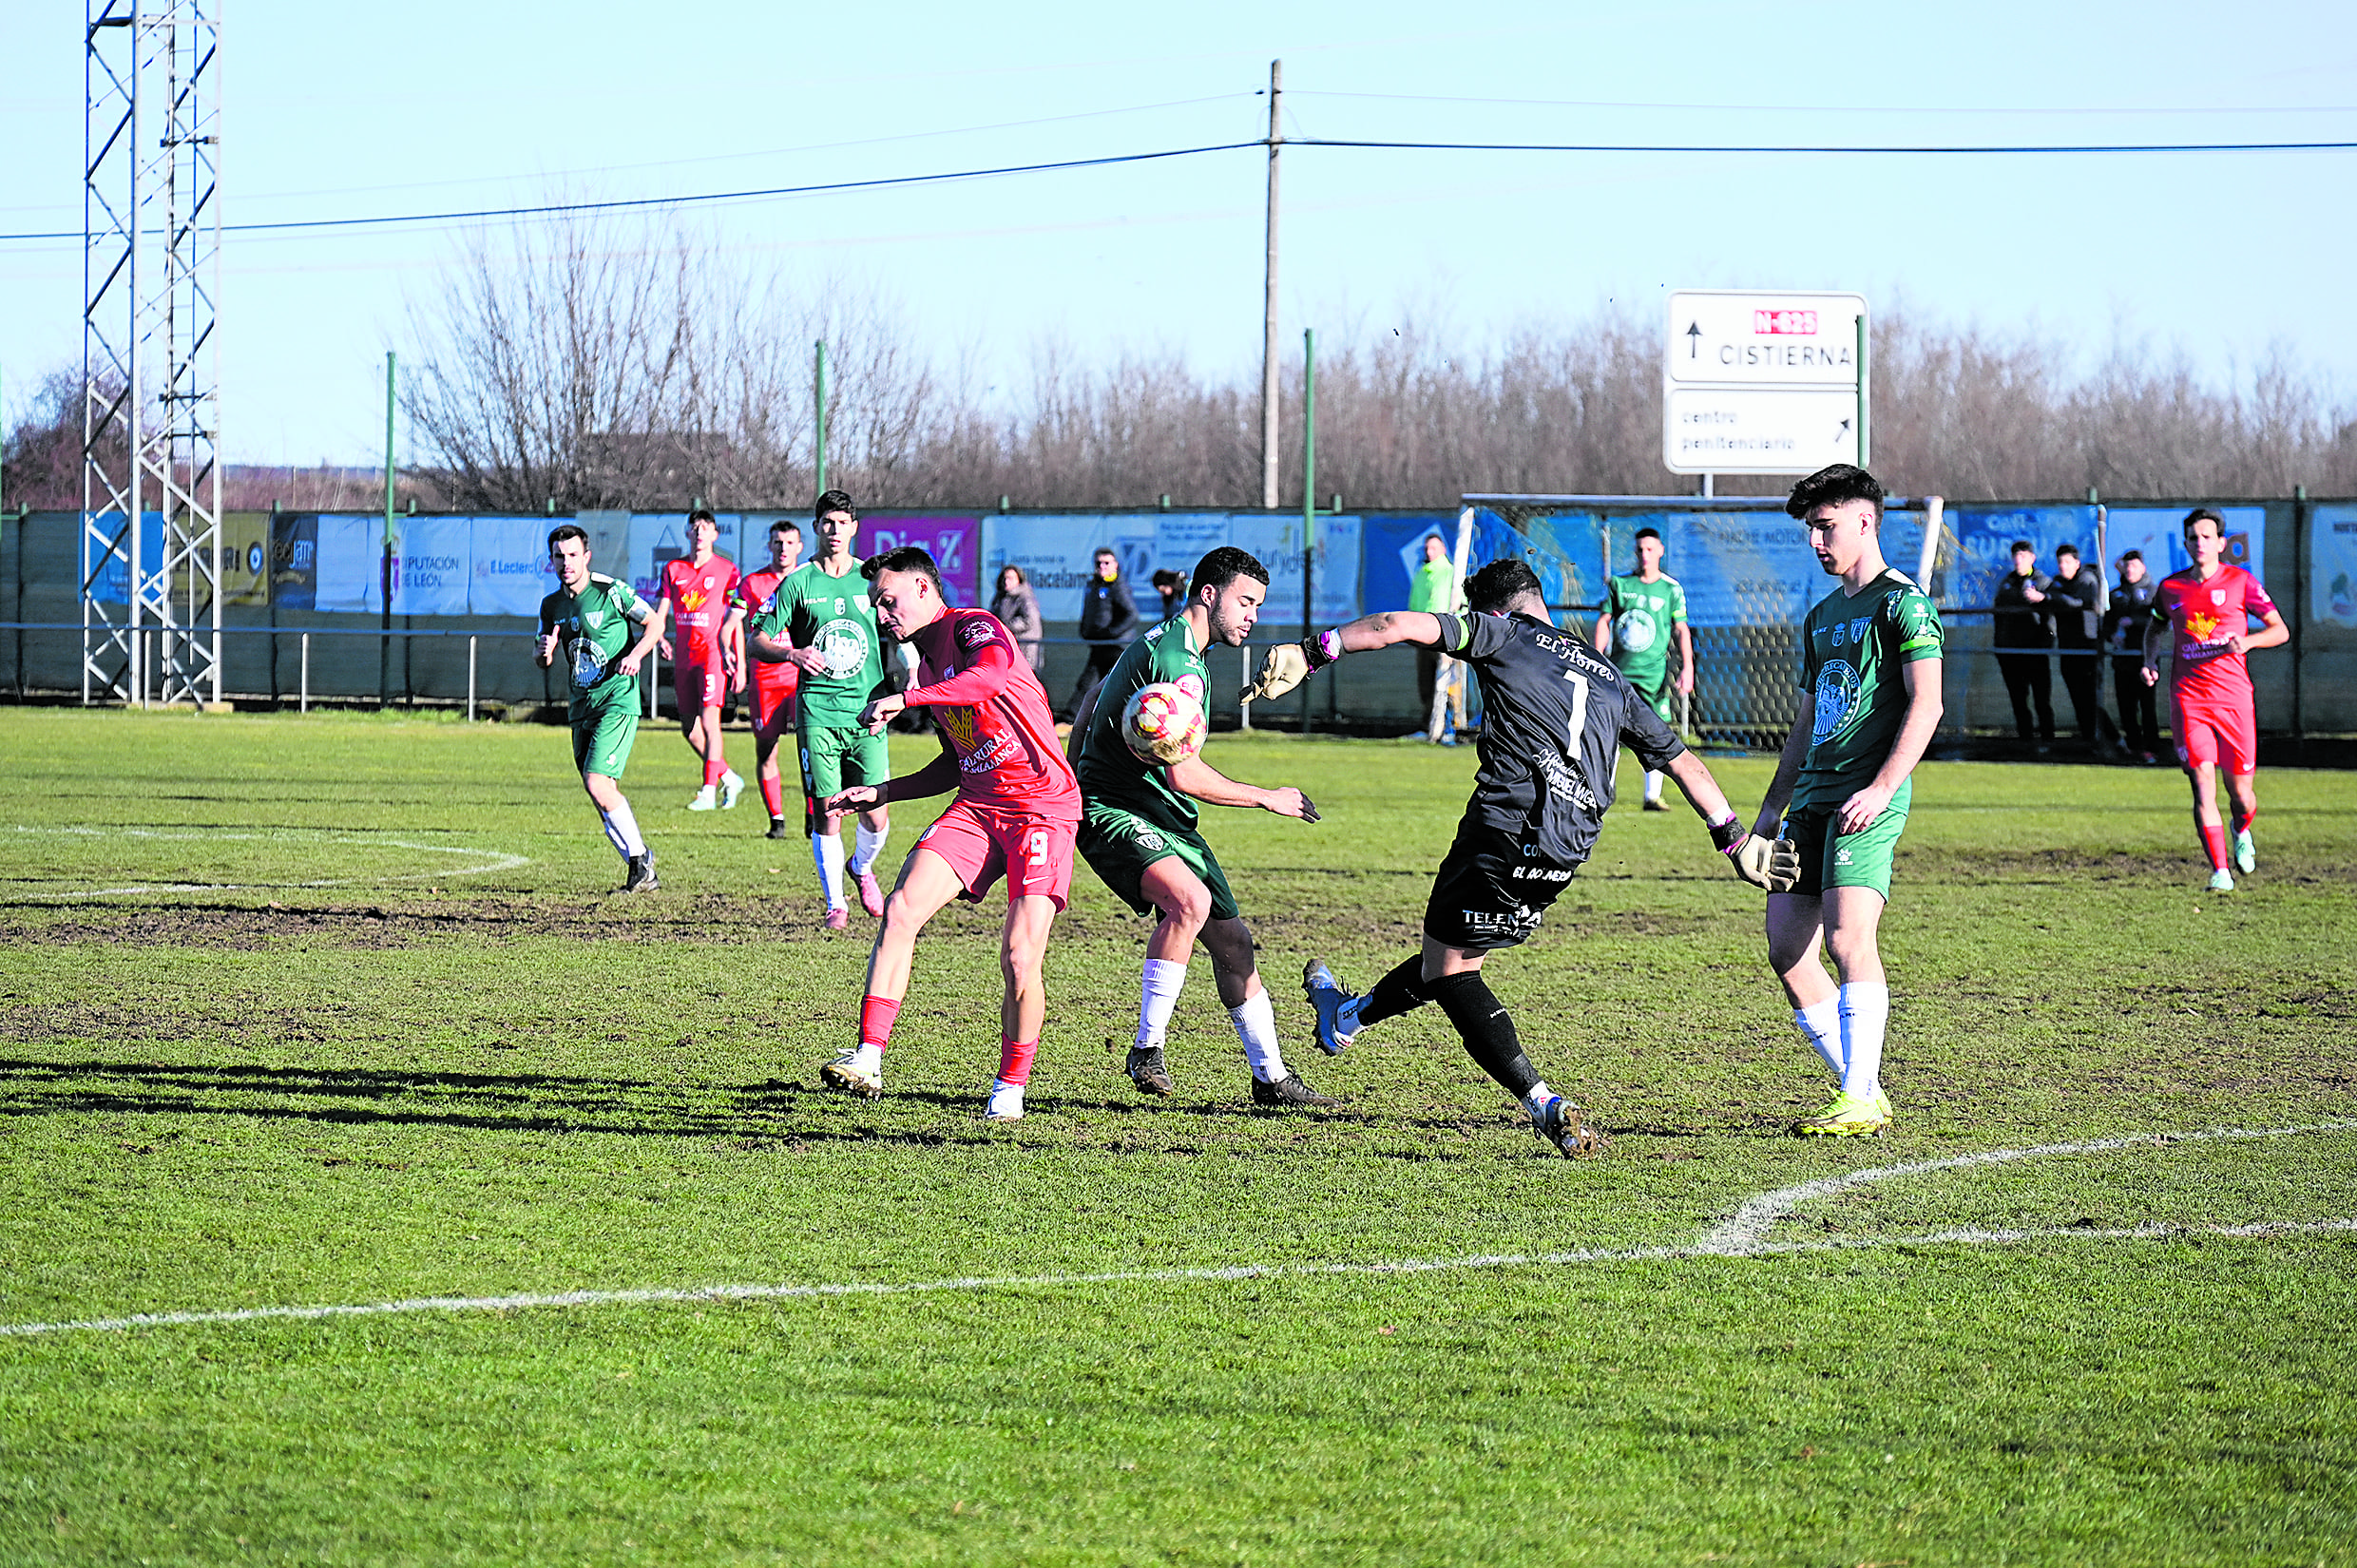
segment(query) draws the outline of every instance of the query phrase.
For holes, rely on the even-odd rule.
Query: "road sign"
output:
[[[1671,471],[1684,473],[1808,473],[1835,461],[1867,464],[1870,433],[1864,427],[1868,378],[1862,354],[1868,311],[1864,296],[1852,294],[1680,291],[1670,296],[1664,371],[1664,459]]]

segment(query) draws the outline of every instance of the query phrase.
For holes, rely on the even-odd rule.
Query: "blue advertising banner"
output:
[[[393,564],[393,613],[399,615],[462,616],[469,613],[472,560],[472,519],[464,517],[410,517],[403,522]]]
[[[2344,627],[2357,628],[2357,507],[2339,505],[2315,507],[2311,527],[2311,561],[2309,575],[2312,587],[2310,615],[2314,620]]]
[[[468,588],[468,609],[473,615],[536,616],[542,597],[557,588],[558,581],[548,563],[546,536],[548,529],[544,518],[480,517],[469,520],[470,576]]]
[[[2192,559],[2183,543],[2182,522],[2190,508],[2109,508],[2106,520],[2106,546],[2112,561],[2102,564],[2109,581],[2117,581],[2112,565],[2125,549],[2136,548],[2141,552],[2149,574],[2158,578],[2192,565]],[[2225,519],[2226,563],[2247,569],[2266,585],[2264,564],[2265,507],[2257,506],[2211,505]],[[2087,539],[2075,541],[2084,550],[2093,551],[2092,528]],[[2051,556],[2041,555],[2041,569],[2051,569]],[[2282,594],[2289,595],[2290,584],[2281,584]]]
[[[949,603],[968,607],[987,603],[987,596],[979,593],[980,563],[979,519],[969,516],[902,516],[864,519],[858,549],[863,556],[880,554],[910,545],[925,549],[935,559]],[[765,543],[756,562],[767,559]]]
[[[316,608],[316,516],[281,513],[271,518],[270,576],[269,591],[273,601],[283,609],[309,610]]]
[[[116,556],[105,559],[91,581],[90,591],[93,601],[111,604],[129,604],[129,563]],[[158,569],[163,550],[163,521],[161,513],[142,511],[138,542],[142,571],[151,579]],[[105,512],[96,519],[100,529],[127,551],[131,542],[123,512]],[[86,548],[94,555],[100,546],[86,542]]]
[[[982,530],[982,580],[992,584],[1003,565],[1021,566],[1037,593],[1044,620],[1075,621],[1098,547],[1112,549],[1142,616],[1155,613],[1151,573],[1163,567],[1190,574],[1203,554],[1224,544],[1245,549],[1268,566],[1272,580],[1264,620],[1287,624],[1298,621],[1303,583],[1302,518],[1295,513],[1196,513],[986,516]],[[1343,621],[1356,614],[1362,520],[1345,515],[1319,517],[1313,583],[1315,618],[1326,621]]]

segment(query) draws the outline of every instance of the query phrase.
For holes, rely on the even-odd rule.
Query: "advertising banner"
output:
[[[306,611],[316,608],[317,519],[316,515],[280,513],[271,519],[270,594],[280,608]]]
[[[2339,505],[2315,507],[2310,526],[2311,556],[2309,576],[2313,586],[2311,619],[2344,627],[2357,628],[2357,506]]]
[[[1093,574],[1092,558],[1098,546],[1113,548],[1135,601],[1151,599],[1151,572],[1166,563],[1158,559],[1157,516],[1048,515],[987,517],[982,533],[983,579],[994,583],[1001,568],[1009,564],[1022,567],[1038,597],[1044,621],[1071,622],[1080,619],[1083,589]],[[1149,613],[1148,603],[1140,602],[1140,615]],[[1181,570],[1194,564],[1190,556]]]
[[[896,517],[864,519],[858,549],[863,556],[879,554],[911,545],[926,549],[936,561],[949,604],[966,607],[987,604],[988,595],[982,592],[980,582],[980,519],[971,515]],[[766,560],[766,541],[755,560]],[[806,526],[806,541],[815,535]]]
[[[129,604],[129,563],[119,557],[107,557],[89,583],[91,596],[96,602],[112,604]],[[163,545],[163,521],[160,513],[143,511],[138,542],[142,570],[152,576],[161,559]],[[98,517],[98,528],[110,539],[118,539],[126,554],[131,545],[121,512],[105,512]],[[86,572],[90,564],[96,564],[101,546],[86,538]]]
[[[468,610],[474,615],[537,616],[541,598],[558,587],[558,579],[549,565],[546,539],[548,530],[543,519],[508,517],[479,517],[469,520],[471,570],[468,590]],[[592,567],[597,565],[593,547]]]
[[[383,605],[383,518],[377,515],[320,514],[316,519],[316,563],[314,608],[322,611],[381,612]]]
[[[411,517],[403,520],[393,569],[393,613],[399,615],[463,616],[469,612],[472,560],[471,519],[464,517]]]
[[[2141,550],[2148,574],[2157,579],[2192,565],[2192,558],[2183,544],[2182,523],[2190,507],[2152,508],[2111,507],[2106,518],[2107,550],[2111,559],[2101,564],[2107,582],[2117,582],[2113,563],[2129,547]],[[2247,569],[2274,594],[2289,595],[2291,584],[2268,584],[2264,568],[2265,507],[2213,505],[2225,522],[2226,563]],[[2092,526],[2087,537],[2077,541],[2083,550],[2093,552]],[[2051,555],[2041,552],[2041,569],[2051,570]]]
[[[1023,567],[1038,594],[1044,620],[1068,621],[1079,619],[1083,589],[1092,574],[1094,552],[1101,546],[1113,550],[1141,616],[1152,617],[1156,608],[1151,574],[1164,568],[1190,574],[1203,554],[1222,545],[1243,548],[1259,559],[1272,574],[1265,620],[1274,623],[1297,624],[1302,602],[1302,517],[1294,513],[1149,513],[987,517],[983,520],[983,581],[994,585],[999,570],[1008,563]],[[1328,622],[1350,619],[1357,613],[1361,519],[1348,515],[1318,518],[1318,548],[1313,582],[1315,619]]]
[[[224,604],[257,606],[268,603],[271,514],[264,512],[233,512],[224,514],[220,522],[220,586]]]
[[[2057,545],[2070,542],[2091,558],[2095,551],[2095,509],[2087,505],[2001,508],[1958,507],[1947,512],[1959,545],[1958,564],[1938,600],[1943,608],[1985,609],[1992,604],[1998,584],[2011,571],[2011,544],[2016,540],[2027,540],[2038,553],[2039,570],[2052,574]],[[2136,541],[2122,543],[2115,527],[2109,551],[2114,557]],[[2156,561],[2147,551],[2148,568]]]

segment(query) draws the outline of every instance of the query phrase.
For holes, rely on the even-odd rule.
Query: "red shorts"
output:
[[[776,740],[793,732],[795,724],[795,696],[799,685],[793,679],[779,679],[766,674],[773,666],[763,665],[757,669],[752,684],[754,725],[757,735],[766,739]],[[791,670],[793,666],[777,666]]]
[[[2172,708],[2176,753],[2181,763],[2190,768],[2204,763],[2222,765],[2229,774],[2247,775],[2256,772],[2255,701],[2196,698],[2173,699]]]
[[[728,683],[726,674],[717,652],[694,661],[683,660],[674,665],[675,698],[679,712],[683,718],[695,715],[704,708],[720,706],[724,702]]]
[[[968,900],[978,902],[1003,874],[1006,879],[1009,902],[1030,895],[1048,896],[1060,912],[1066,908],[1074,860],[1077,820],[991,810],[958,800],[918,836],[917,845],[941,856],[958,875]]]

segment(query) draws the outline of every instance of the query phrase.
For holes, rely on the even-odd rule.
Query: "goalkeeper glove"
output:
[[[1739,878],[1772,892],[1787,891],[1797,883],[1800,869],[1797,849],[1790,840],[1767,840],[1743,831],[1735,817],[1732,815],[1710,826],[1714,843],[1727,856]]]
[[[1257,679],[1243,691],[1244,701],[1274,698],[1295,688],[1308,675],[1340,658],[1341,650],[1339,630],[1330,630],[1324,634],[1306,637],[1298,642],[1273,647],[1265,657]]]

